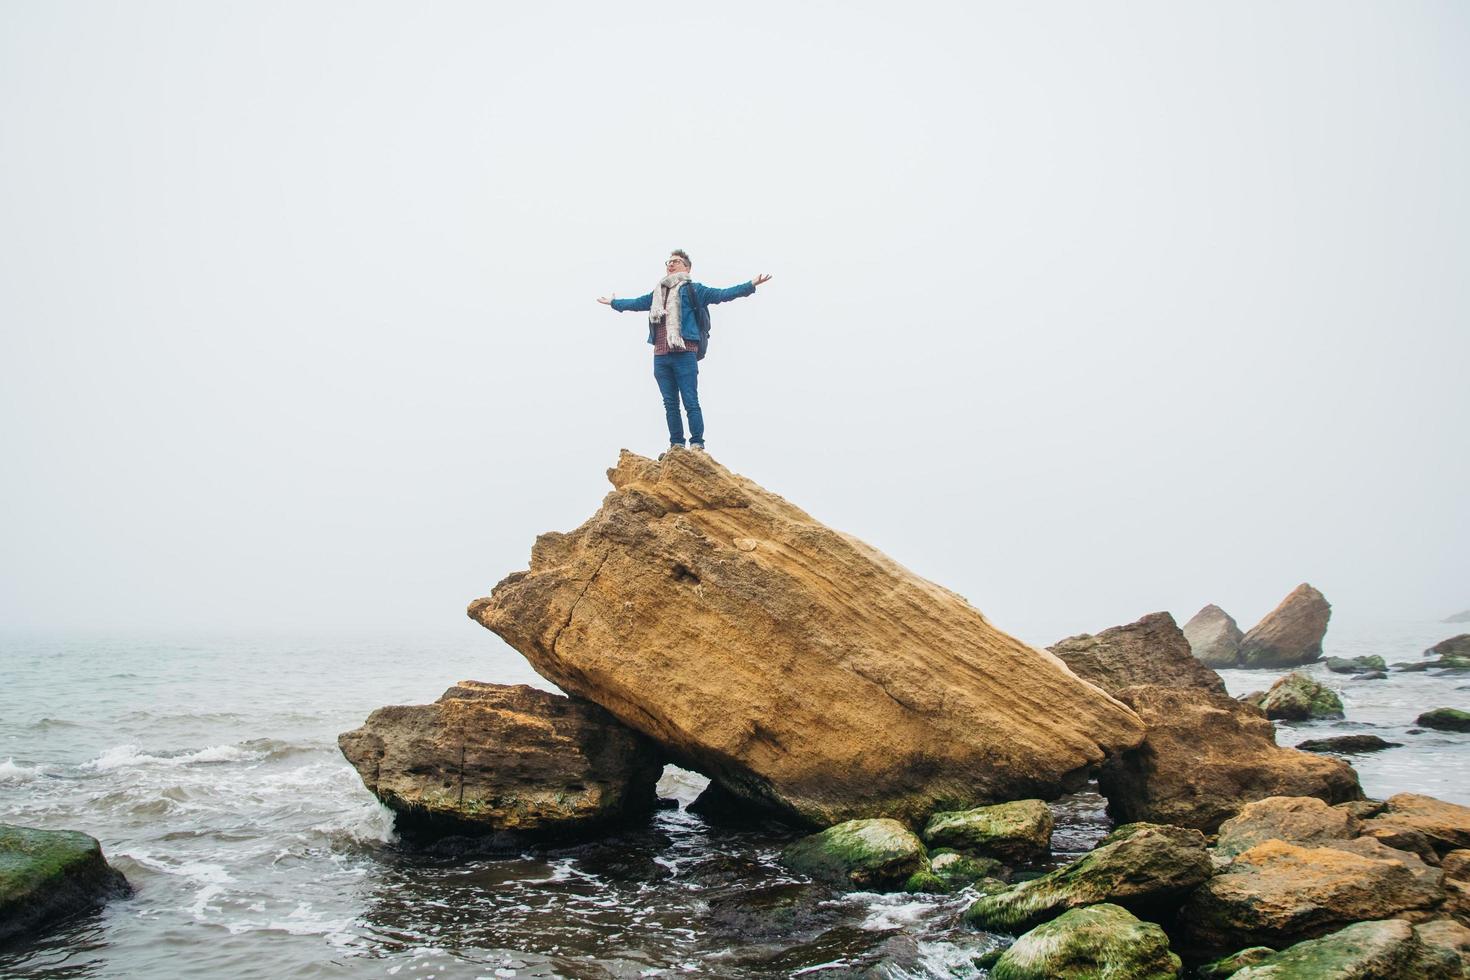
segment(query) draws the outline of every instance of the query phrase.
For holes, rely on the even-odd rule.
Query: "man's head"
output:
[[[671,252],[666,262],[666,274],[673,274],[690,271],[692,267],[688,254],[683,249],[676,249]]]

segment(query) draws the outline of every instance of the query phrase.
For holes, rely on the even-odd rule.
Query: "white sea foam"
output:
[[[123,768],[139,768],[147,766],[175,767],[198,764],[210,764],[258,761],[266,756],[265,752],[247,750],[235,745],[222,745],[210,746],[193,752],[167,756],[152,755],[144,752],[135,743],[128,743],[108,749],[95,759],[83,764],[80,768],[91,771],[107,772]]]
[[[15,763],[12,757],[0,764],[0,783],[22,783],[31,781],[41,774],[43,770],[43,766],[26,766]]]

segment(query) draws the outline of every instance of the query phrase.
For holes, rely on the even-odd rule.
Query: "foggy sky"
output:
[[[968,598],[1000,626],[1038,644],[1167,609],[1182,618],[1215,601],[1249,626],[1301,580],[1322,588],[1340,616],[1441,617],[1469,606],[1470,236],[1470,8],[1463,3],[629,4],[75,2],[3,0],[0,20],[0,626],[27,629],[316,628],[470,629],[463,606],[525,563],[537,533],[574,528],[596,510],[620,447],[655,455],[667,440],[640,314],[613,314],[594,297],[648,292],[670,248],[689,250],[695,279],[718,287],[773,273],[754,297],[714,308],[715,343],[700,378],[711,452],[723,463]]]

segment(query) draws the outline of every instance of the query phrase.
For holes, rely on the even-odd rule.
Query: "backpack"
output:
[[[690,280],[687,293],[689,305],[693,312],[699,329],[699,349],[697,353],[697,360],[703,360],[708,350],[709,338],[711,330],[711,321],[707,305],[701,305],[698,301],[694,283]]]

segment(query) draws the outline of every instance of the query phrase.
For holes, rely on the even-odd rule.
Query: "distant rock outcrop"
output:
[[[1240,644],[1244,635],[1233,618],[1221,608],[1210,603],[1196,613],[1184,626],[1182,630],[1194,656],[1207,666],[1213,668],[1226,668],[1238,666],[1240,657]]]
[[[596,702],[737,797],[808,824],[827,826],[853,818],[894,817],[917,825],[930,813],[1022,798],[1051,797],[1076,784],[1106,756],[1139,743],[1144,727],[1131,710],[1074,675],[1060,661],[1000,631],[961,597],[916,575],[862,542],[829,528],[776,495],[726,469],[706,454],[675,449],[658,462],[625,452],[608,475],[614,488],[596,514],[574,532],[542,534],[533,546],[529,570],[510,574],[468,613],[518,650],[540,674],[571,694]]]
[[[1321,659],[1323,641],[1332,609],[1323,594],[1304,582],[1286,596],[1279,605],[1244,636],[1240,648],[1240,664],[1247,668],[1280,668],[1298,666]]]
[[[1452,615],[1442,620],[1443,623],[1450,624],[1470,623],[1470,609]]]
[[[1227,691],[1219,675],[1192,655],[1189,642],[1169,612],[1148,614],[1132,624],[1109,628],[1096,635],[1083,634],[1062,640],[1047,648],[1081,677],[1113,694],[1124,688],[1142,684],[1195,688],[1223,694]]]
[[[664,759],[652,744],[594,704],[531,688],[461,681],[432,704],[382,707],[373,712],[362,727],[339,736],[339,748],[360,774],[366,787],[397,815],[400,829],[468,833],[512,832],[534,836],[576,836],[615,821],[650,811],[656,802],[655,788]]]
[[[1470,633],[1453,636],[1444,640],[1427,649],[1424,653],[1425,656],[1430,656],[1464,658],[1470,658]]]
[[[1149,728],[1144,744],[1110,759],[1100,769],[1099,784],[1114,820],[1166,823],[1211,832],[1248,803],[1272,796],[1314,796],[1333,804],[1362,797],[1355,771],[1343,761],[1276,746],[1274,727],[1260,710],[1226,696],[1177,688],[1142,686],[1121,691],[1118,698],[1138,712]]]

